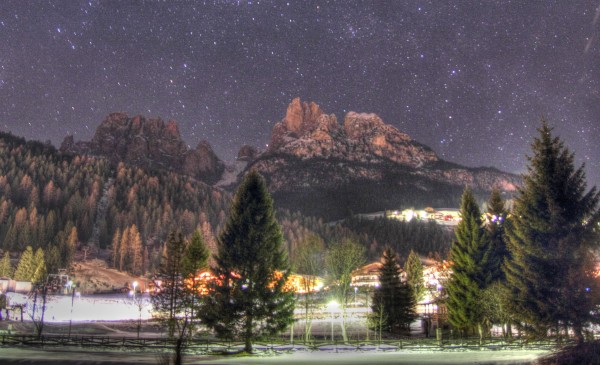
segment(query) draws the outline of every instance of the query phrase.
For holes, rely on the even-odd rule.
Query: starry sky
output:
[[[0,2],[0,129],[31,139],[48,140],[58,146],[66,134],[74,134],[76,140],[88,140],[108,113],[117,111],[176,120],[187,143],[194,147],[202,139],[208,140],[222,160],[232,160],[240,146],[248,143],[265,149],[273,125],[283,117],[288,103],[295,97],[317,102],[327,113],[335,113],[340,121],[348,110],[379,113],[383,120],[433,148],[443,159],[471,166],[493,166],[509,172],[523,172],[530,143],[543,114],[576,155],[578,163],[586,162],[589,185],[600,183],[600,1],[471,1],[251,1],[39,1],[7,0]]]

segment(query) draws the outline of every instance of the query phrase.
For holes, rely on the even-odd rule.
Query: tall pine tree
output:
[[[265,334],[275,334],[286,328],[291,322],[293,317],[294,299],[293,292],[286,287],[289,270],[281,229],[274,216],[273,203],[263,179],[257,172],[251,171],[246,176],[237,191],[232,205],[231,214],[218,240],[218,252],[213,270],[218,279],[212,283],[209,295],[200,314],[206,325],[215,330],[218,336],[230,338],[240,336],[245,342],[245,351],[251,352],[253,340]]]
[[[14,279],[20,281],[30,281],[34,274],[36,269],[36,265],[34,262],[34,255],[33,250],[31,246],[27,246],[24,252],[22,253],[16,269],[14,273]]]
[[[195,322],[201,301],[200,295],[205,289],[206,283],[201,281],[198,277],[200,271],[208,268],[208,259],[210,254],[204,242],[203,236],[199,230],[195,230],[188,243],[182,261],[182,274],[186,281],[185,289],[186,299],[186,312],[189,313],[189,322],[190,332],[192,332],[194,327]]]
[[[408,257],[405,263],[405,268],[407,276],[407,282],[412,289],[413,289],[415,298],[417,302],[423,299],[426,289],[424,283],[424,272],[423,274],[424,269],[419,256],[416,252],[411,249]]]
[[[180,325],[178,318],[178,314],[184,312],[185,302],[185,286],[182,269],[186,245],[181,233],[175,232],[171,232],[167,240],[157,275],[161,282],[160,291],[152,296],[152,303],[155,310],[160,321],[167,325],[169,338],[174,338],[177,330]],[[127,234],[129,229],[126,229]]]
[[[599,220],[598,204],[600,196],[595,187],[586,192],[586,184],[583,166],[575,170],[573,153],[568,150],[560,139],[552,135],[552,129],[543,120],[532,146],[533,155],[529,158],[528,172],[515,200],[512,218],[507,230],[510,258],[505,266],[505,272],[509,297],[506,304],[519,325],[532,336],[546,337],[551,329],[556,331],[572,329],[578,341],[583,341],[583,329],[586,324],[599,320],[597,310],[599,290],[598,283],[593,276],[598,238],[595,230]]]
[[[450,257],[452,263],[452,274],[447,286],[448,298],[447,302],[448,318],[451,324],[461,330],[469,330],[477,328],[481,340],[483,336],[484,317],[480,303],[482,292],[491,282],[491,277],[487,269],[490,252],[490,242],[483,227],[480,210],[470,189],[466,188],[462,196],[460,212],[462,219],[455,231],[456,239],[451,246]]]
[[[47,270],[45,262],[45,257],[43,249],[40,246],[36,251],[33,260],[35,266],[35,270],[33,272],[31,280],[34,284],[40,284],[45,282],[47,277]]]
[[[490,241],[491,249],[488,264],[488,270],[491,276],[491,281],[503,281],[504,277],[502,270],[503,263],[508,254],[505,232],[505,224],[507,216],[507,211],[505,206],[505,202],[499,190],[494,188],[487,203],[487,215],[488,221],[486,227]]]
[[[406,331],[410,332],[410,325],[417,317],[415,310],[416,302],[413,289],[408,283],[402,282],[401,277],[401,272],[396,253],[389,247],[385,247],[383,254],[379,277],[380,285],[374,293],[373,300],[372,309],[374,313],[382,313],[384,320],[379,325],[388,332],[393,333],[397,333],[401,331]]]
[[[0,262],[0,278],[12,278],[13,272],[13,268],[10,261],[10,256],[8,251],[5,251],[4,255],[1,261]]]

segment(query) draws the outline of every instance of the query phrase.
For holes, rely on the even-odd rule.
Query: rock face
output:
[[[338,219],[350,212],[365,212],[399,208],[406,206],[458,207],[464,186],[470,186],[483,199],[494,186],[509,194],[515,190],[521,178],[489,168],[467,168],[441,160],[432,149],[413,140],[410,136],[387,124],[376,114],[350,112],[346,114],[342,125],[338,124],[336,116],[327,114],[316,104],[303,102],[296,98],[289,104],[284,119],[274,126],[268,150],[252,161],[245,170],[256,169],[265,177],[277,205],[294,210],[300,210],[309,215],[323,216],[328,219]]]
[[[282,153],[296,156],[304,160],[314,158],[338,158],[350,161],[360,161],[365,162],[380,159],[387,160],[413,167],[418,167],[428,162],[438,161],[438,157],[431,149],[412,140],[409,136],[386,124],[375,114],[371,114],[351,112],[347,113],[344,119],[343,126],[339,125],[335,116],[325,114],[316,103],[302,103],[298,97],[288,106],[285,118],[274,126],[268,152],[273,153]]]
[[[75,143],[72,136],[67,136],[60,147],[61,151],[76,153],[82,153],[103,156],[116,163],[121,161],[147,168],[162,168],[185,174],[212,184],[218,180],[224,169],[224,164],[215,154],[208,142],[202,142],[194,149],[189,149],[182,139],[176,122],[171,120],[166,123],[160,119],[147,119],[140,115],[130,118],[124,113],[111,113],[98,127],[91,141]]]
[[[240,149],[237,156],[237,160],[240,161],[250,161],[254,160],[259,156],[260,152],[258,149],[252,146],[248,145],[243,145]]]

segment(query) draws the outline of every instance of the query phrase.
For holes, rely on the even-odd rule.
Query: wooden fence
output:
[[[462,338],[437,340],[433,338],[415,338],[407,337],[392,340],[372,341],[347,341],[349,342],[320,340],[309,343],[282,341],[278,339],[255,341],[254,348],[258,351],[273,351],[277,352],[296,351],[321,351],[336,352],[359,351],[399,351],[403,350],[424,351],[455,349],[491,350],[512,349],[552,349],[565,344],[550,339],[542,341],[528,341],[523,338],[515,338],[510,341],[500,338],[487,338],[481,344],[478,338]],[[32,335],[1,334],[0,339],[1,346],[63,347],[97,348],[114,349],[152,349],[156,350],[173,349],[176,341],[165,338],[142,338],[99,336],[79,336],[45,335],[40,337]],[[221,341],[213,339],[194,339],[187,342],[186,348],[187,352],[202,353],[231,353],[241,351],[244,347],[244,342],[226,341]]]

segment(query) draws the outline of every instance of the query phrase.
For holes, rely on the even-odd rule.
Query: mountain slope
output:
[[[469,186],[481,197],[487,195],[492,188],[496,187],[509,194],[514,192],[520,180],[518,176],[504,173],[492,168],[468,168],[441,160],[430,148],[417,142],[392,126],[386,124],[375,114],[348,112],[341,126],[334,115],[325,114],[317,104],[302,102],[297,97],[289,106],[283,120],[274,126],[268,150],[250,163],[246,170],[257,169],[265,178],[278,206],[331,220],[344,217],[351,213],[377,211],[408,206],[458,206],[460,195],[465,186]]]

